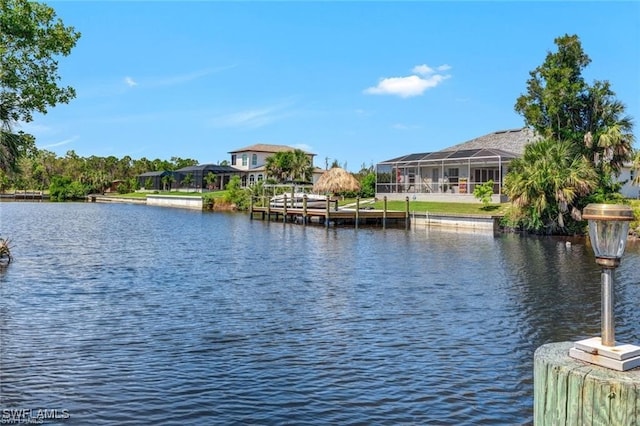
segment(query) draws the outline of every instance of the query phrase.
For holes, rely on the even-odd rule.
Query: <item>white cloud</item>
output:
[[[62,141],[61,141],[41,146],[40,148],[43,149],[51,148],[66,145],[71,143],[79,139],[78,135],[73,137]]]
[[[130,77],[128,76],[124,78],[125,85],[126,84],[130,87],[134,87],[138,85],[139,84]]]
[[[255,128],[264,126],[286,117],[291,114],[285,111],[284,111],[287,105],[276,105],[274,106],[256,109],[252,109],[224,115],[215,118],[210,122],[216,127],[244,127]]]
[[[435,71],[434,70],[425,64],[421,64],[423,65],[418,65],[413,68],[412,71],[413,73],[423,75],[427,75],[431,74]]]
[[[435,87],[452,76],[438,73],[430,67],[424,64],[413,67],[412,72],[415,74],[405,77],[391,77],[381,79],[376,86],[370,87],[364,90],[364,94],[385,95],[396,95],[405,98],[422,95],[427,90]],[[451,67],[447,65],[442,65],[436,68],[439,71],[445,71],[450,69]]]

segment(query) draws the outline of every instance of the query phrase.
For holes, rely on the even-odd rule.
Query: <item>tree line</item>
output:
[[[579,234],[585,227],[580,213],[588,203],[619,203],[625,201],[620,193],[621,183],[616,179],[625,163],[632,163],[636,171],[635,183],[640,185],[640,155],[634,148],[633,119],[625,114],[625,106],[616,98],[609,82],[596,80],[591,84],[585,81],[582,72],[591,61],[584,51],[577,35],[566,35],[554,39],[558,51],[547,53],[545,61],[531,72],[527,84],[527,93],[518,97],[514,109],[524,117],[525,125],[535,130],[540,140],[527,146],[522,157],[512,162],[504,183],[505,192],[512,204],[506,219],[511,226],[533,232],[549,234]]]
[[[580,212],[590,202],[623,202],[617,177],[623,165],[631,163],[636,170],[635,183],[640,185],[640,154],[634,148],[633,118],[626,115],[625,106],[617,99],[609,81],[586,82],[582,73],[592,60],[584,51],[578,35],[565,35],[555,39],[557,52],[548,52],[544,62],[531,72],[526,84],[527,91],[516,99],[515,110],[523,116],[525,126],[536,131],[540,141],[528,145],[522,157],[512,162],[504,183],[504,191],[512,203],[505,222],[511,227],[537,233],[554,234],[570,234],[582,232],[584,227]],[[45,113],[57,104],[70,102],[76,95],[73,87],[59,87],[58,58],[69,55],[81,35],[74,27],[64,25],[50,6],[26,0],[0,0],[0,188],[65,189],[72,194],[102,190],[115,179],[122,180],[123,190],[134,189],[137,184],[134,177],[148,171],[173,170],[198,163],[194,160],[173,157],[170,161],[92,156],[84,159],[71,150],[63,157],[36,148],[33,136],[14,130],[14,123],[32,121],[34,112]],[[274,155],[267,164],[268,174],[276,180],[308,180],[309,166],[298,153]],[[372,168],[363,167],[357,176],[373,188],[376,180]]]

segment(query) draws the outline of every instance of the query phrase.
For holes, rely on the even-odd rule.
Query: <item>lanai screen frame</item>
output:
[[[502,195],[503,178],[505,174],[504,167],[519,156],[511,152],[495,149],[479,149],[448,151],[440,151],[431,153],[411,154],[378,163],[376,167],[376,193],[388,193],[411,192],[417,193],[444,192],[444,185],[450,186],[448,182],[444,181],[445,175],[445,166],[450,169],[452,165],[467,166],[467,186],[484,183],[471,181],[471,165],[478,164],[497,165],[499,176],[497,184],[497,194]],[[440,169],[438,191],[426,190],[425,177],[420,175],[422,182],[406,182],[398,181],[398,176],[407,176],[406,168],[414,168],[419,171],[421,167],[432,167],[439,165]],[[381,181],[380,178],[383,173],[389,173],[388,180]],[[403,174],[398,174],[399,169],[404,169]],[[382,171],[383,166],[386,170]]]

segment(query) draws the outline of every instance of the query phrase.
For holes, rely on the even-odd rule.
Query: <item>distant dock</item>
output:
[[[378,225],[384,227],[393,224],[403,224],[407,229],[410,225],[409,200],[407,196],[406,203],[406,211],[386,210],[386,197],[383,209],[360,208],[358,199],[354,208],[338,207],[336,202],[327,200],[326,208],[286,207],[256,206],[252,201],[249,212],[252,220],[258,217],[263,220],[296,223],[305,225],[311,223],[318,223],[328,227],[332,225],[351,225],[357,227],[361,225]]]
[[[12,193],[4,193],[0,194],[0,198],[16,200],[36,200],[41,201],[45,199],[48,199],[48,195],[46,195],[41,191],[23,191],[17,190]]]

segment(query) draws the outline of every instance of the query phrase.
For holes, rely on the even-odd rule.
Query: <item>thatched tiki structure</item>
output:
[[[336,194],[346,192],[358,192],[360,189],[360,184],[356,178],[349,172],[339,167],[334,167],[323,173],[316,183],[315,183],[313,188],[314,192],[323,193]]]

